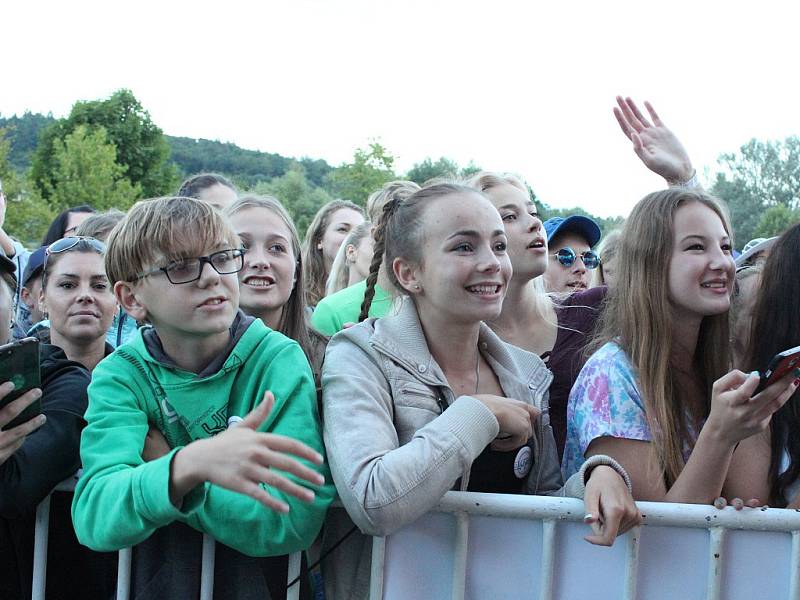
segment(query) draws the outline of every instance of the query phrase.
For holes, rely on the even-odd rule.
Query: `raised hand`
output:
[[[214,437],[195,441],[176,453],[172,463],[170,482],[170,498],[176,506],[180,505],[185,494],[204,481],[250,496],[275,511],[285,513],[289,511],[288,504],[271,495],[261,484],[266,484],[306,502],[312,502],[315,496],[313,491],[295,483],[274,469],[292,474],[315,485],[321,485],[325,482],[323,476],[289,455],[306,459],[315,464],[322,464],[323,456],[302,442],[282,435],[259,432],[257,428],[268,418],[274,404],[274,397],[271,392],[266,392],[261,403],[239,423]]]
[[[663,123],[650,103],[645,101],[645,106],[650,116],[652,123],[644,116],[631,98],[616,96],[618,107],[614,107],[613,111],[622,131],[633,144],[633,149],[648,169],[664,178],[669,185],[681,184],[690,180],[695,172],[688,154],[679,139]]]
[[[497,438],[491,444],[492,449],[500,451],[510,451],[518,448],[527,443],[533,433],[533,424],[541,413],[539,409],[527,403],[518,400],[487,394],[480,394],[473,396],[487,406],[499,423],[500,432]]]

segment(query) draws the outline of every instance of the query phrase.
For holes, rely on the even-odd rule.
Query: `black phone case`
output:
[[[15,389],[9,394],[0,400],[0,409],[28,391],[41,386],[39,352],[39,341],[34,338],[26,338],[10,344],[0,346],[0,383],[10,381],[14,383]],[[37,399],[9,423],[2,427],[3,432],[27,421],[41,413],[41,400]]]

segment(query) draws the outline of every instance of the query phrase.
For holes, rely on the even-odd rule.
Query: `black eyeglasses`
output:
[[[586,269],[592,270],[597,268],[601,262],[599,254],[591,250],[586,251],[579,255],[570,247],[566,247],[561,249],[550,256],[555,256],[559,263],[565,267],[570,267],[574,264],[579,256],[583,262]]]
[[[183,284],[192,282],[201,278],[204,266],[207,262],[220,275],[236,273],[242,270],[244,263],[244,249],[229,249],[216,252],[206,256],[191,258],[173,262],[165,267],[156,268],[136,276],[137,280],[162,272],[166,275],[171,284]]]

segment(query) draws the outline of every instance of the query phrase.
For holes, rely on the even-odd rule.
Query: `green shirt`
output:
[[[366,289],[366,279],[322,299],[312,314],[311,323],[317,330],[326,335],[331,336],[343,329],[344,324],[349,322],[354,323],[358,320]],[[389,311],[392,301],[392,297],[387,291],[376,285],[375,292],[368,316],[377,318],[385,316]]]
[[[325,476],[326,483],[319,487],[304,483],[316,492],[315,500],[307,504],[271,486],[268,492],[290,505],[290,512],[284,515],[269,509],[251,497],[205,482],[186,495],[180,510],[169,499],[170,462],[177,451],[194,440],[210,437],[225,430],[231,417],[244,417],[261,401],[266,390],[274,392],[275,406],[258,430],[293,437],[324,454],[313,376],[304,354],[296,342],[272,330],[257,319],[249,325],[218,372],[205,377],[157,362],[147,349],[140,328],[129,343],[122,346],[96,366],[89,389],[89,405],[81,441],[81,456],[84,472],[76,486],[72,508],[73,525],[80,543],[99,551],[112,551],[145,541],[156,529],[178,520],[249,556],[283,555],[309,547],[317,535],[336,492],[326,463],[318,467],[298,458]],[[174,450],[162,457],[145,463],[140,455],[150,423],[158,428]]]

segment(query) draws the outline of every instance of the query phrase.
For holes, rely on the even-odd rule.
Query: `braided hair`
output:
[[[380,267],[384,264],[387,276],[396,289],[401,289],[392,269],[392,264],[395,258],[402,257],[418,263],[421,259],[421,250],[424,241],[423,220],[424,213],[431,200],[457,194],[475,194],[483,196],[482,192],[463,185],[451,183],[439,183],[421,189],[406,197],[398,194],[386,203],[374,234],[374,252],[369,274],[366,280],[366,289],[359,317],[359,322],[367,318],[374,295]]]
[[[385,252],[385,237],[387,224],[394,214],[402,199],[395,197],[384,204],[381,216],[374,234],[373,256],[370,265],[369,273],[366,279],[366,288],[358,319],[359,323],[367,318],[375,292],[375,288],[377,281],[381,265],[383,261]]]

